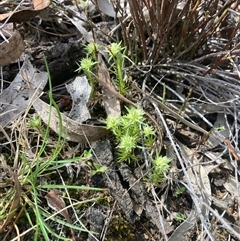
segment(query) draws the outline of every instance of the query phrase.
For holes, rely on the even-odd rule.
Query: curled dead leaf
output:
[[[62,131],[61,136],[67,140],[70,141],[81,143],[85,143],[88,141],[87,140],[91,142],[95,141],[106,135],[107,131],[106,128],[98,126],[87,125],[78,123],[79,122],[74,121],[62,113],[61,112],[62,124]],[[44,122],[45,123],[50,126],[50,128],[58,134],[60,134],[60,122],[58,114],[55,108],[53,106],[50,113],[50,109],[50,105],[49,105],[40,99],[37,99],[33,104],[34,107],[37,112],[41,118]],[[50,122],[49,120],[49,114],[51,114]]]
[[[32,66],[28,56],[26,54],[24,62],[19,72],[10,85],[0,93],[0,126],[4,127],[19,117],[23,113],[28,109],[28,107],[32,100],[29,98],[27,98],[29,93],[29,89],[24,76],[28,76],[31,81],[31,88],[33,95],[33,100],[39,96],[42,92],[47,82],[47,72],[40,72]]]
[[[70,223],[71,223],[69,214],[67,208],[66,210],[66,205],[64,201],[61,196],[58,195],[58,191],[54,189],[53,189],[49,191],[45,196],[46,199],[49,207],[50,207],[54,210],[58,212],[58,211],[62,211],[59,213]]]
[[[66,205],[62,197],[58,195],[58,191],[54,189],[50,191],[49,191],[45,197],[47,201],[49,207],[50,207],[61,214],[66,220],[69,223],[71,223],[71,220],[68,211],[66,207]],[[75,235],[73,230],[74,229],[70,228],[71,229],[72,239],[74,241],[76,241]]]
[[[6,31],[2,31],[2,35],[3,33],[6,38],[8,40],[1,43],[0,44],[0,66],[8,65],[9,64],[14,61],[20,57],[24,50],[24,42],[18,30],[12,30],[12,24],[7,24],[4,26],[4,30]]]
[[[17,22],[19,23],[28,21],[37,15],[50,4],[50,0],[32,0],[33,5],[33,9],[27,9],[19,10],[13,13],[11,12],[0,14],[0,22],[4,22],[9,16],[11,16],[8,21],[9,22]]]

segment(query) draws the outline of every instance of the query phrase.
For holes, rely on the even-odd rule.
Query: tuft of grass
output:
[[[140,0],[124,1],[125,5],[120,3],[123,1],[117,0],[114,7],[123,15],[120,20],[122,31],[121,31],[125,46],[127,46],[127,51],[130,55],[131,59],[135,59],[135,63],[142,62],[149,64],[153,64],[170,62],[174,60],[191,60],[198,55],[198,51],[207,53],[208,50],[209,40],[214,39],[217,35],[220,39],[228,31],[223,26],[227,24],[227,20],[230,14],[229,9],[234,1],[228,1],[221,6],[217,0],[211,1],[197,1],[193,0],[181,1],[156,0],[152,1],[144,0]],[[233,29],[228,38],[223,49],[228,50],[234,38],[237,29]],[[123,21],[127,14],[125,7],[128,3],[132,18],[132,22]]]
[[[70,204],[67,208],[75,214],[74,218],[76,222],[71,222],[65,218],[55,217],[59,214],[62,214],[64,207],[59,207],[57,203],[55,204],[59,210],[53,214],[50,206],[46,206],[44,197],[50,190],[57,189],[61,192],[64,191],[69,194],[73,190],[82,191],[94,191],[99,192],[103,189],[79,185],[73,185],[59,184],[53,181],[51,177],[67,166],[79,162],[87,161],[92,154],[89,152],[85,152],[80,156],[63,160],[60,158],[63,147],[66,143],[61,137],[62,128],[60,128],[60,132],[57,140],[51,141],[49,125],[42,125],[39,117],[34,116],[29,119],[23,120],[21,124],[25,129],[19,135],[19,140],[18,144],[21,151],[15,153],[18,164],[18,168],[16,174],[11,170],[10,163],[3,155],[0,159],[0,167],[4,166],[6,172],[10,174],[11,180],[7,178],[1,183],[0,204],[0,224],[8,222],[5,228],[4,232],[12,228],[10,224],[14,224],[15,229],[21,231],[13,237],[10,231],[7,233],[9,240],[13,241],[28,235],[31,233],[31,240],[40,240],[38,239],[51,240],[55,239],[62,240],[75,240],[75,237],[67,237],[65,232],[59,233],[55,227],[60,226],[65,230],[76,230],[79,232],[89,232],[89,230],[85,227],[76,214],[75,206],[88,202],[97,201],[97,198],[81,201],[76,201],[69,195],[66,201]],[[52,96],[52,90],[50,74],[46,63],[48,72],[50,92],[49,90],[50,108],[49,121],[50,123],[52,105],[58,112],[60,125],[62,125],[61,114]],[[29,140],[25,137],[26,133],[32,136],[37,142],[34,155],[30,156],[31,151],[23,152],[28,148]],[[14,186],[11,179],[14,180],[15,184]],[[28,124],[24,125],[24,120]],[[28,229],[23,230],[23,226]]]

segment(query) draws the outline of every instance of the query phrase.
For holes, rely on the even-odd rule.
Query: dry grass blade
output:
[[[201,1],[190,0],[179,2],[178,0],[168,1],[155,0],[151,1],[143,0],[140,1],[135,0],[129,1],[129,5],[133,23],[128,25],[122,21],[123,35],[125,42],[128,47],[130,52],[134,51],[136,56],[137,54],[140,59],[153,64],[157,63],[160,59],[162,61],[170,59],[191,59],[196,55],[198,50],[203,49],[209,39],[215,36],[220,36],[227,33],[223,27],[229,17],[228,7],[232,8],[237,7],[232,5],[235,1],[227,1],[224,5],[220,5],[217,1],[206,1],[202,4]],[[229,39],[224,49],[228,48],[239,27],[238,25],[230,34]],[[121,9],[120,1],[118,0],[116,6]],[[123,7],[120,11],[124,11]],[[139,51],[141,48],[141,54]]]
[[[0,226],[0,233],[5,232],[6,232],[6,229],[10,228],[8,227],[13,221],[15,214],[16,210],[20,203],[21,194],[22,190],[17,174],[13,172],[10,168],[10,167],[7,166],[7,170],[12,177],[15,184],[14,187],[15,191],[13,199],[10,207],[8,211],[9,212],[5,214],[7,217],[4,221]]]

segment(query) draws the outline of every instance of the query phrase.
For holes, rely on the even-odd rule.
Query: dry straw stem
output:
[[[165,0],[134,0],[128,1],[133,22],[127,23],[120,20],[122,26],[125,45],[128,46],[129,52],[134,56],[133,51],[135,55],[141,53],[140,59],[152,64],[169,59],[192,59],[197,53],[198,49],[204,49],[205,45],[210,38],[216,36],[221,37],[225,34],[229,34],[228,39],[229,39],[224,48],[227,49],[232,41],[236,32],[239,28],[239,24],[231,33],[227,33],[227,29],[222,28],[228,24],[229,13],[228,8],[235,9],[234,1],[219,2],[218,0],[210,1],[188,0],[184,1],[172,0],[173,1]],[[120,0],[117,0],[116,6],[120,12],[125,12],[121,4],[120,6]]]

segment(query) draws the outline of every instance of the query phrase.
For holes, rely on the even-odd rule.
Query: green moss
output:
[[[117,215],[113,217],[109,226],[108,232],[106,238],[107,241],[113,241],[117,240],[126,241],[134,241],[135,239],[135,237],[133,229],[131,223],[130,223],[124,219],[124,218]]]

